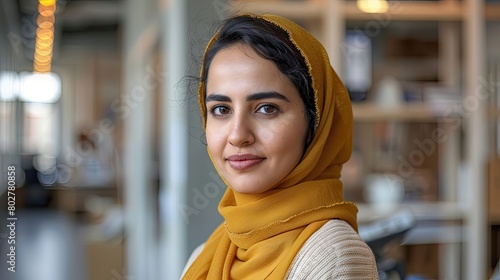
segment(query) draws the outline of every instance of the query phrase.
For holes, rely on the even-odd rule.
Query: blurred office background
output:
[[[196,100],[196,79],[204,46],[220,21],[231,14],[243,11],[282,14],[308,29],[325,44],[333,65],[348,87],[353,103],[355,132],[353,156],[343,170],[346,199],[358,202],[360,224],[368,226],[390,217],[402,209],[410,209],[417,221],[408,232],[378,253],[404,268],[406,279],[490,279],[500,258],[500,177],[500,113],[500,2],[487,0],[394,1],[372,0],[274,0],[270,1],[200,0],[1,0],[0,7],[0,278],[27,280],[89,279],[93,280],[178,279],[190,252],[205,239],[222,220],[217,211],[218,202],[225,188],[208,158]],[[15,238],[15,274],[7,269],[13,266],[9,240]],[[17,217],[15,230],[9,229],[10,218]],[[11,167],[15,167],[15,180],[9,179]],[[9,206],[15,206],[14,216],[9,216]],[[15,191],[8,190],[15,181]]]

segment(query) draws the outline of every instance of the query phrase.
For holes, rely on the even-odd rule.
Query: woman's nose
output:
[[[248,117],[244,114],[234,114],[231,121],[229,134],[228,137],[228,142],[233,146],[239,147],[249,145],[255,141],[255,137],[253,132],[252,125]]]

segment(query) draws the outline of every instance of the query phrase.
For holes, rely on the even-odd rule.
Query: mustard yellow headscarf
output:
[[[312,78],[313,88],[315,92],[317,125],[316,132],[301,162],[273,189],[260,194],[241,194],[228,187],[219,205],[219,211],[225,220],[208,239],[202,252],[185,274],[184,279],[284,279],[292,261],[307,239],[330,219],[344,219],[357,231],[356,213],[358,208],[352,203],[343,201],[342,183],[339,179],[342,165],[349,159],[352,148],[352,110],[348,94],[343,84],[330,65],[329,59],[323,46],[309,33],[294,23],[282,17],[271,15],[245,15],[263,19],[278,26],[289,34],[290,39],[300,51],[305,60]],[[205,85],[201,83],[199,87],[199,102],[204,124],[206,123],[204,92]],[[218,35],[216,33],[207,46],[208,51]]]

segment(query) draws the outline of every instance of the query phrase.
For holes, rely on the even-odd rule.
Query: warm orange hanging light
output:
[[[387,1],[385,0],[357,0],[357,6],[362,12],[369,13],[384,13],[388,11],[389,6]]]
[[[56,4],[57,0],[39,0],[39,3],[44,6],[54,6]]]
[[[51,67],[54,39],[54,30],[55,18],[56,4],[57,0],[39,0],[38,10],[39,14],[37,20],[37,26],[34,56],[34,72],[46,73],[51,71]]]
[[[56,6],[55,4],[47,6],[45,6],[41,4],[39,4],[38,10],[40,15],[45,16],[49,16],[54,15],[56,10]]]

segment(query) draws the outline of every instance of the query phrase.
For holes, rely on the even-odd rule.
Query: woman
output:
[[[356,205],[343,201],[340,173],[342,165],[350,158],[352,142],[352,111],[349,98],[345,88],[331,67],[326,52],[320,43],[307,32],[289,20],[271,14],[262,16],[246,14],[227,19],[208,44],[204,57],[198,94],[207,140],[208,152],[219,174],[228,186],[219,206],[219,211],[224,218],[224,223],[218,227],[205,243],[194,252],[187,264],[183,279],[377,279],[377,271],[372,252],[357,234]]]

